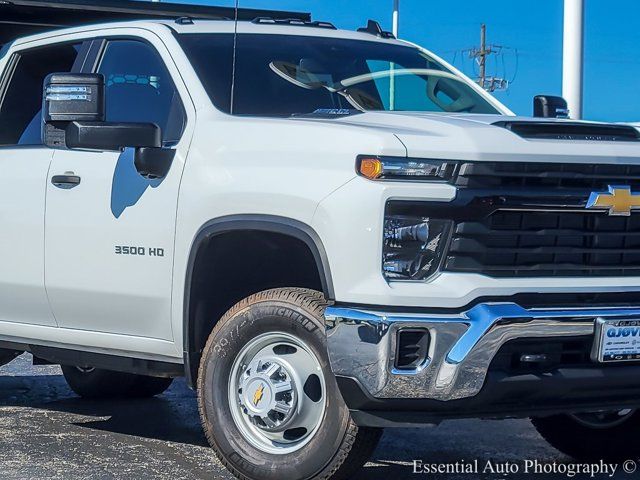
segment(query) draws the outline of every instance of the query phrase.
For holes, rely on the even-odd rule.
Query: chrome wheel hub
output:
[[[296,391],[292,374],[288,371],[286,366],[281,364],[274,358],[254,360],[244,372],[241,379],[241,387],[238,392],[240,404],[244,412],[258,428],[268,431],[277,431],[285,427],[289,421],[295,416],[296,398]]]
[[[320,426],[323,419],[326,404],[325,383],[320,363],[310,348],[301,340],[289,334],[276,332],[261,335],[247,344],[237,356],[232,367],[229,384],[229,404],[233,419],[245,440],[262,451],[273,454],[284,454],[297,451],[309,442]]]

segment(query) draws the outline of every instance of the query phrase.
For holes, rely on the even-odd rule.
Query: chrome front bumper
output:
[[[381,399],[402,398],[419,398],[445,401],[472,397],[478,394],[482,388],[492,360],[502,345],[513,339],[593,335],[597,318],[613,318],[640,317],[640,308],[540,309],[526,309],[514,303],[487,303],[478,305],[461,314],[400,314],[348,308],[328,307],[325,313],[329,356],[334,375],[354,378],[373,397]],[[428,358],[422,366],[412,371],[395,371],[396,333],[402,328],[423,328],[429,330],[431,340]]]

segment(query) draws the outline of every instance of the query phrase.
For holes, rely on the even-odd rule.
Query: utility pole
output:
[[[479,71],[477,82],[482,88],[490,92],[507,89],[509,82],[505,79],[493,76],[487,77],[487,58],[491,55],[500,53],[503,47],[495,45],[487,45],[486,36],[486,25],[481,23],[480,42],[480,47],[469,50],[469,57],[476,61],[478,65]]]
[[[486,79],[486,59],[492,52],[491,48],[487,49],[486,44],[486,25],[481,23],[480,49],[476,53],[476,57],[479,63],[479,81],[480,85],[484,88]]]
[[[571,119],[582,119],[583,95],[583,69],[584,47],[584,0],[564,0],[563,69],[562,90],[563,96],[567,101]]]

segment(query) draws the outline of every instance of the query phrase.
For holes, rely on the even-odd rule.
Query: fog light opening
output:
[[[395,361],[394,364],[395,369],[399,371],[409,371],[416,370],[423,366],[427,363],[430,345],[430,335],[428,330],[422,329],[402,329],[398,331],[396,339],[397,340]]]

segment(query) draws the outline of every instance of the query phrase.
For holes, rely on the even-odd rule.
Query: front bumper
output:
[[[508,341],[523,338],[571,337],[593,335],[597,318],[615,318],[640,317],[640,307],[572,309],[526,309],[514,303],[484,303],[458,314],[411,314],[389,313],[354,308],[328,307],[325,313],[329,357],[333,373],[339,378],[348,378],[357,383],[369,399],[417,399],[443,401],[453,401],[477,396],[485,384],[491,363],[498,350]],[[401,371],[394,368],[397,332],[406,328],[420,328],[429,330],[431,340],[427,359],[420,367],[410,371]]]

